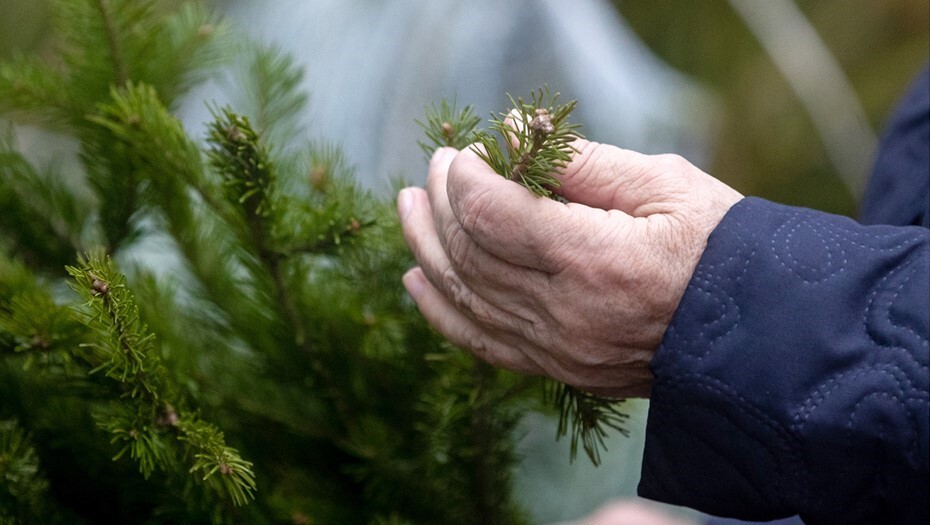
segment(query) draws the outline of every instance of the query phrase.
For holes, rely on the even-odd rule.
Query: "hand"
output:
[[[427,189],[407,188],[401,191],[397,201],[405,238],[420,265],[404,275],[404,284],[428,322],[452,342],[470,350],[487,362],[523,373],[546,375],[596,394],[615,397],[648,397],[652,381],[649,365],[715,225],[742,195],[675,155],[648,156],[580,139],[574,144],[578,153],[560,176],[560,192],[571,204],[533,197],[526,189],[495,174],[472,150],[439,149],[430,161]]]
[[[651,503],[638,500],[618,500],[604,505],[594,513],[578,521],[566,525],[696,525],[694,521],[674,515]]]

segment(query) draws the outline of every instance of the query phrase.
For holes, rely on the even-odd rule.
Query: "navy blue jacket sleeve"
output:
[[[872,175],[864,197],[860,212],[860,222],[868,224],[919,225],[930,228],[930,150],[930,65],[919,75],[897,107],[883,134]]]
[[[800,514],[806,523],[926,523],[928,512],[928,421],[930,304],[930,231],[920,227],[864,226],[846,218],[747,197],[731,209],[711,237],[652,365],[655,378],[650,404],[640,494],[645,497],[694,508],[717,515],[763,520]]]
[[[930,160],[930,69],[921,73],[886,128],[862,210],[862,224],[895,224],[899,226],[864,226],[844,218],[749,198],[733,207],[711,237],[652,365],[655,378],[648,421],[640,495],[719,515],[766,521],[799,513],[807,524],[926,523],[928,519],[928,426],[930,310]]]

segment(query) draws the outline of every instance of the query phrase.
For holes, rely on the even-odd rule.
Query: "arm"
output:
[[[545,375],[604,395],[653,397],[641,491],[646,496],[719,514],[773,518],[803,511],[817,521],[821,509],[832,509],[835,524],[856,516],[860,504],[891,506],[903,495],[922,491],[923,498],[891,510],[926,516],[927,464],[927,232],[901,228],[869,229],[840,218],[743,197],[678,157],[641,155],[609,146],[579,141],[579,154],[561,175],[561,192],[572,204],[534,198],[520,186],[497,176],[470,151],[439,150],[431,163],[427,191],[410,187],[397,199],[405,236],[420,265],[406,274],[404,284],[429,322],[455,343],[496,365],[527,373]],[[888,457],[877,478],[888,480],[880,496],[867,501],[861,495],[874,487],[828,482],[873,464]],[[859,369],[886,355],[911,356],[923,365],[923,376],[890,370],[869,375]],[[888,382],[899,381],[904,411],[886,394]],[[858,353],[870,338],[889,352]],[[879,313],[888,321],[889,335],[874,331]],[[859,427],[880,427],[875,438],[860,438]],[[906,493],[895,484],[918,485]],[[852,287],[829,288],[840,281]]]
[[[928,343],[930,304],[930,230],[914,227],[861,226],[849,219],[749,198],[733,207],[712,235],[651,367],[655,372],[640,493],[647,497],[687,505],[715,514],[767,520],[800,512],[807,523],[925,523],[927,518],[928,462]]]

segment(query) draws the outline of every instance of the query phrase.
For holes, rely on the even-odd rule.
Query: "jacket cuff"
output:
[[[849,219],[748,197],[734,205],[712,234],[651,366],[654,374],[639,495],[720,515],[765,521],[800,513],[805,520],[859,523],[874,518],[870,513],[896,499],[913,498],[900,512],[927,516],[928,323],[930,276],[930,232],[921,228],[862,226]]]

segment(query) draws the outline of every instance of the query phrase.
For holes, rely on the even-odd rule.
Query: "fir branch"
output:
[[[160,212],[167,231],[178,245],[193,276],[209,298],[224,313],[228,326],[239,327],[252,326],[250,330],[239,330],[238,334],[255,348],[273,347],[277,343],[271,334],[279,327],[254,328],[256,319],[265,319],[272,303],[262,301],[263,296],[242,288],[240,261],[228,256],[251,244],[251,235],[239,209],[238,197],[234,196],[204,169],[200,151],[184,130],[182,125],[162,104],[157,93],[151,86],[131,84],[124,89],[114,89],[110,103],[102,105],[90,120],[102,128],[99,147],[119,148],[127,152],[122,180],[117,169],[106,169],[101,177],[104,182],[111,181],[115,184],[134,176],[138,184],[147,183],[144,201]],[[116,196],[103,195],[105,211]],[[199,205],[189,189],[194,190],[209,209]],[[96,158],[108,159],[110,154],[102,151]],[[119,199],[112,206],[120,206]]]
[[[102,21],[108,50],[116,72],[115,79],[116,86],[121,86],[125,84],[130,80],[129,75],[128,66],[121,46],[113,18],[113,14],[108,4],[107,0],[93,0],[93,4],[99,14]]]
[[[227,191],[227,198],[238,205],[248,228],[246,240],[270,276],[275,304],[293,337],[293,343],[308,361],[313,371],[321,381],[340,421],[348,429],[352,424],[351,410],[342,390],[313,347],[306,333],[297,298],[286,278],[282,253],[275,245],[276,237],[273,233],[278,211],[275,205],[276,178],[273,164],[260,136],[252,127],[246,117],[226,109],[215,113],[215,121],[210,125],[209,142],[213,145],[209,154],[213,168],[222,175]],[[359,229],[357,220],[354,230]]]
[[[42,509],[46,501],[49,484],[40,471],[39,458],[30,438],[15,419],[0,420],[0,522],[19,524],[35,523],[44,521]]]
[[[463,149],[473,142],[475,131],[481,120],[470,105],[458,110],[456,100],[451,103],[444,99],[438,106],[432,105],[425,109],[425,122],[418,120],[414,121],[424,129],[428,142],[419,141],[419,145],[428,160],[436,149],[442,147],[451,147],[457,149]]]
[[[45,354],[59,350],[74,348],[85,334],[83,327],[66,308],[58,306],[44,288],[36,287],[18,293],[7,299],[0,296],[0,331],[9,334],[14,344],[14,351],[20,353],[41,353]],[[26,365],[31,365],[31,360]]]
[[[229,62],[228,26],[204,7],[202,2],[188,2],[182,3],[179,9],[164,16],[159,22],[156,29],[140,39],[136,38],[129,39],[138,56],[134,60],[139,70],[134,77],[135,82],[145,82],[154,86],[167,106],[172,107],[190,88],[214,75],[219,67]],[[169,8],[178,2],[162,2]]]
[[[172,232],[183,238],[183,231],[193,228],[194,221],[186,185],[193,187],[210,203],[215,191],[208,187],[203,178],[200,152],[185,132],[180,121],[169,113],[151,85],[130,83],[124,88],[111,90],[109,102],[99,105],[95,113],[86,119],[97,126],[84,140],[82,158],[89,174],[89,181],[96,191],[101,202],[101,214],[111,250],[125,241],[132,231],[132,221],[145,202],[156,204],[163,209]],[[148,191],[142,194],[143,182],[149,182]]]
[[[201,475],[203,481],[211,485],[219,492],[229,494],[235,504],[241,506],[253,499],[256,488],[256,481],[252,469],[252,463],[241,458],[237,450],[225,444],[223,433],[213,426],[204,422],[187,418],[179,419],[176,424],[181,435],[180,439],[186,442],[193,448],[195,460],[189,471]]]
[[[81,267],[68,267],[68,271],[75,281],[71,286],[86,302],[82,311],[89,326],[98,333],[97,342],[85,345],[90,351],[86,357],[95,368],[92,372],[101,371],[124,388],[123,400],[112,405],[109,413],[98,417],[98,425],[111,434],[113,442],[123,444],[114,460],[128,452],[138,463],[143,474],[147,477],[156,469],[170,470],[177,461],[175,445],[187,444],[183,457],[193,454],[193,464],[189,471],[201,473],[201,479],[232,499],[238,506],[253,498],[255,482],[250,463],[242,459],[236,450],[225,445],[222,434],[214,427],[202,421],[193,413],[182,408],[176,400],[178,389],[171,381],[157,355],[154,336],[140,319],[135,301],[125,282],[125,278],[108,259],[97,253],[81,258]],[[218,471],[221,477],[210,482],[211,476]]]
[[[426,360],[437,372],[434,382],[421,398],[419,424],[427,438],[426,457],[431,458],[425,473],[437,479],[434,485],[423,490],[436,491],[449,501],[450,512],[442,522],[462,524],[474,523],[503,524],[524,523],[520,515],[507,498],[512,488],[512,469],[516,459],[510,440],[519,419],[514,400],[510,398],[516,383],[521,383],[523,379],[497,369],[445,342],[440,351],[428,354]],[[433,473],[432,468],[442,472]]]
[[[551,398],[554,404],[559,407],[559,418],[557,437],[564,437],[571,428],[570,459],[574,460],[577,455],[579,442],[591,461],[596,466],[600,464],[600,448],[606,449],[605,439],[608,435],[607,428],[611,428],[628,437],[630,432],[624,426],[629,416],[618,409],[621,401],[602,398],[568,385],[550,381]]]
[[[177,3],[170,0],[57,0],[53,7],[55,25],[66,37],[58,46],[64,69],[82,96],[88,114],[94,105],[106,99],[111,87],[121,88],[130,82],[155,86],[168,107],[195,81],[199,80],[202,72],[221,60],[219,48],[210,48],[209,43],[217,33],[218,25],[203,9],[190,5],[177,9]]]
[[[304,71],[292,58],[277,46],[257,46],[248,51],[246,59],[247,66],[237,83],[242,91],[242,103],[238,105],[244,114],[248,115],[255,128],[261,131],[263,137],[270,143],[278,143],[300,134],[301,128],[296,118],[306,106],[308,98],[299,88],[304,78]]]
[[[576,100],[558,106],[559,93],[552,93],[547,86],[532,93],[528,102],[520,98],[515,100],[509,95],[513,110],[491,119],[491,130],[497,133],[499,137],[487,132],[476,135],[483,148],[475,148],[476,153],[498,173],[508,179],[516,181],[538,196],[554,198],[553,188],[560,184],[553,174],[564,169],[571,160],[574,149],[571,143],[581,136],[577,130],[581,125],[569,123],[568,118],[576,105]]]
[[[268,151],[246,117],[233,112],[228,108],[213,111],[214,119],[209,128],[208,140],[211,145],[209,156],[213,168],[222,177],[227,193],[227,199],[240,210],[250,229],[251,241],[259,248],[266,246],[269,242],[268,237],[271,225],[267,220],[273,217],[274,201],[271,194],[275,183],[274,167]]]
[[[349,172],[343,152],[337,145],[323,143],[315,145],[309,151],[309,168],[307,172],[307,181],[311,189],[320,194],[326,194],[331,188],[334,182],[348,177]]]
[[[142,83],[130,83],[124,88],[114,88],[109,93],[109,101],[98,106],[97,111],[87,118],[91,122],[107,130],[112,134],[109,138],[125,144],[132,153],[131,159],[136,169],[144,170],[150,175],[174,174],[174,177],[163,176],[152,178],[152,182],[189,183],[196,188],[201,176],[200,151],[186,133],[180,121],[168,112],[155,87]]]
[[[21,120],[61,125],[80,131],[86,123],[85,116],[108,97],[111,87],[122,87],[131,82],[154,85],[169,106],[208,71],[223,60],[224,54],[219,46],[211,45],[217,34],[222,34],[223,26],[197,5],[187,3],[175,12],[171,10],[177,3],[170,0],[54,0],[52,4],[53,26],[60,37],[49,55],[57,58],[54,62],[20,57],[0,64],[0,111]]]
[[[54,174],[41,174],[20,154],[12,149],[11,140],[0,136],[0,209],[4,210],[0,215],[0,238],[5,238],[12,242],[13,248],[35,266],[53,273],[60,273],[62,267],[73,259],[73,254],[81,248],[81,231],[90,214],[88,203],[80,201]]]
[[[53,67],[61,72],[72,87],[70,91],[79,110],[69,124],[78,131],[84,126],[83,116],[93,112],[94,106],[107,98],[111,87],[121,87],[131,80],[146,81],[146,78],[135,78],[133,68],[135,57],[128,46],[134,35],[147,35],[152,33],[157,25],[156,5],[153,0],[130,1],[126,0],[56,0],[51,4],[52,26],[61,37],[55,43],[55,53],[59,60]]]
[[[154,337],[141,320],[133,297],[126,285],[124,276],[99,254],[93,254],[81,259],[81,268],[67,267],[68,272],[75,280],[71,287],[86,300],[85,306],[90,312],[87,319],[88,325],[99,334],[98,342],[84,345],[99,362],[91,373],[103,371],[106,376],[122,383],[132,398],[144,397],[156,403],[163,388],[162,382],[165,373],[155,352]]]
[[[495,486],[495,481],[500,475],[494,470],[499,467],[498,447],[499,429],[493,428],[495,424],[496,408],[493,403],[493,394],[496,381],[497,370],[487,363],[475,360],[473,372],[475,389],[472,400],[474,404],[469,429],[474,445],[474,476],[471,489],[475,508],[475,517],[480,523],[505,525],[508,521],[500,493]]]
[[[67,76],[36,58],[18,55],[8,62],[0,62],[0,113],[19,121],[28,123],[37,122],[64,127],[82,118],[84,114],[81,104],[73,100],[69,91],[61,88],[68,83]]]

